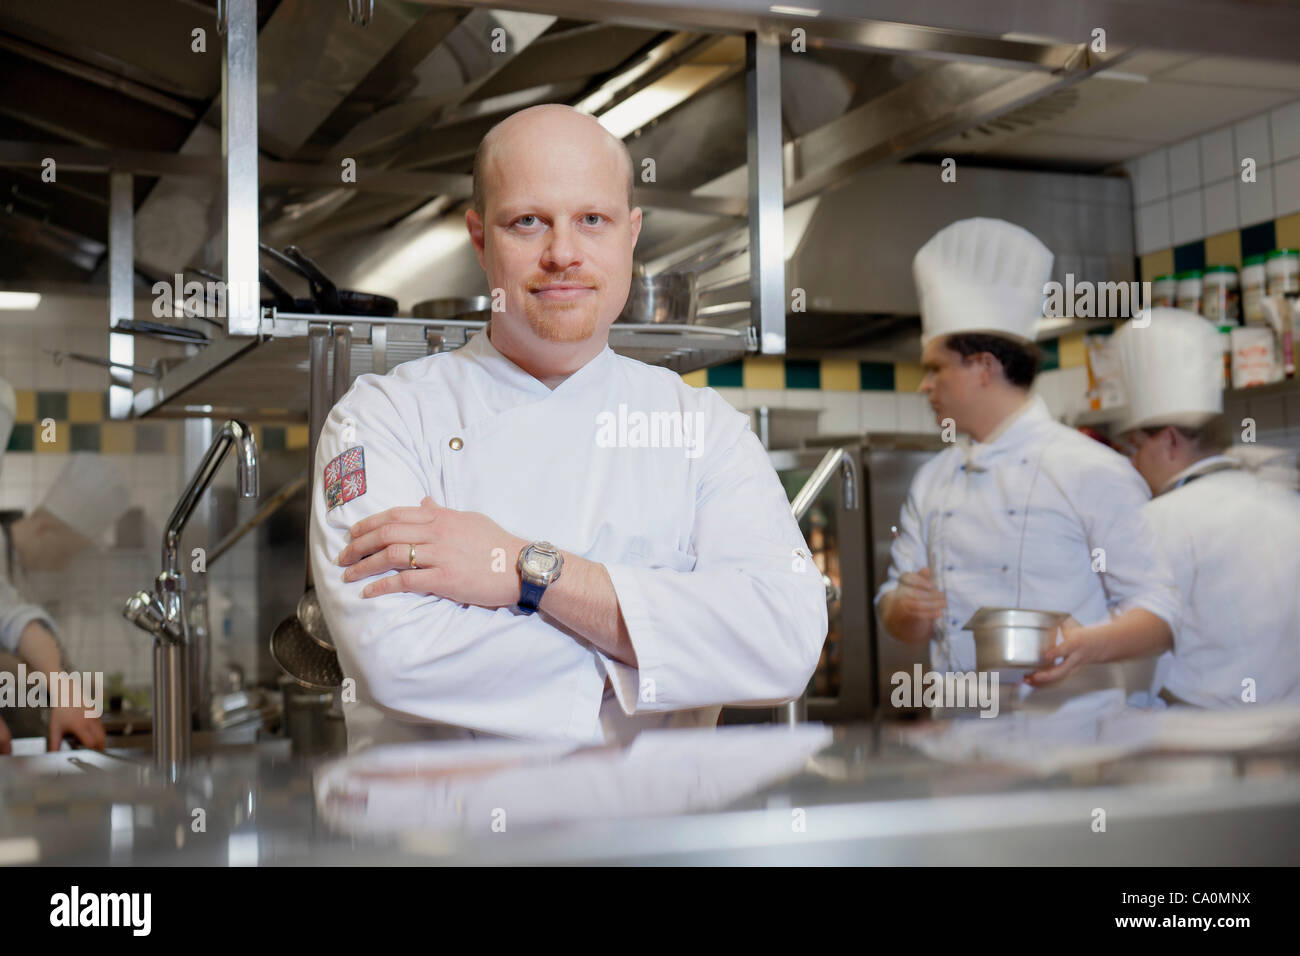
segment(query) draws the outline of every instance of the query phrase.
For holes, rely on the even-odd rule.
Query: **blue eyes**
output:
[[[519,217],[514,221],[513,225],[520,226],[524,228],[530,228],[537,224],[538,220],[537,216],[532,214],[528,214]],[[604,215],[593,213],[583,215],[582,220],[584,225],[593,226],[599,226],[605,219]]]

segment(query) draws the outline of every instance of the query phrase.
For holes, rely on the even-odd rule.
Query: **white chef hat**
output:
[[[921,309],[923,345],[938,336],[964,332],[980,332],[1000,335],[1024,342],[1033,342],[1035,324],[1041,319],[1046,283],[1050,280],[1054,254],[1028,230],[1001,219],[973,218],[952,223],[934,235],[916,254],[912,266]]]
[[[1122,432],[1138,428],[1171,425],[1195,428],[1223,410],[1222,390],[1224,383],[1223,344],[1216,327],[1195,313],[1180,309],[1157,307],[1149,311],[1149,324],[1126,323],[1113,337],[1128,396],[1127,414],[1119,427]]]
[[[72,454],[58,477],[48,490],[41,507],[90,541],[95,541],[130,505],[129,490],[117,466],[103,455],[88,452]]]

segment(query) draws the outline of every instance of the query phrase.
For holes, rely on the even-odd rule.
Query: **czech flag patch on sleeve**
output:
[[[328,506],[327,510],[331,510],[365,493],[366,484],[363,446],[358,446],[344,452],[330,461],[324,468],[324,487]]]

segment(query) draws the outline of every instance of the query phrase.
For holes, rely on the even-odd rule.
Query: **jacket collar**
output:
[[[1220,471],[1235,469],[1240,467],[1239,463],[1226,455],[1211,455],[1196,462],[1168,479],[1158,492],[1157,496],[1170,492],[1200,477]]]
[[[599,380],[613,365],[615,354],[607,343],[599,353],[553,389],[519,366],[499,351],[491,341],[489,334],[490,322],[481,330],[476,332],[458,352],[475,361],[487,371],[491,378],[499,384],[542,397],[558,394],[568,394],[582,390]]]
[[[968,471],[986,471],[988,461],[1002,453],[1021,444],[1043,424],[1053,420],[1042,396],[1031,395],[1019,409],[1009,415],[981,442],[974,441],[967,435],[959,436],[957,442]]]

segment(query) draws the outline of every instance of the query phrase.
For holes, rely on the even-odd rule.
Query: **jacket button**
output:
[[[449,442],[449,447],[454,451],[458,451],[462,449],[464,443],[460,437],[452,437]]]

